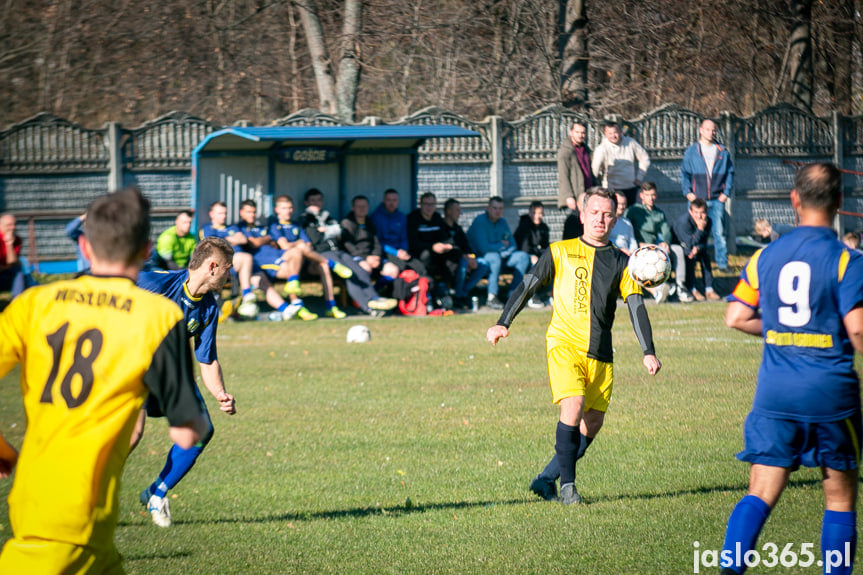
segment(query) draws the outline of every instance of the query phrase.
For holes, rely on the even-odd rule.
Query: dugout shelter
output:
[[[228,205],[228,223],[237,222],[240,202],[248,198],[256,200],[260,220],[272,214],[274,198],[288,194],[295,202],[295,217],[304,211],[303,194],[310,188],[318,188],[324,194],[324,206],[337,221],[350,211],[350,199],[359,194],[368,196],[371,211],[379,204],[386,189],[394,187],[400,194],[402,212],[409,212],[417,203],[418,148],[429,138],[456,138],[480,136],[477,132],[453,125],[385,125],[379,126],[258,127],[229,127],[208,135],[192,152],[192,206],[195,210],[194,229],[208,222],[207,210],[214,201],[222,200]]]

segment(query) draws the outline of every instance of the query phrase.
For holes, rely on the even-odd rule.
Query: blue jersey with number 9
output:
[[[843,317],[863,301],[863,254],[850,250],[838,241],[833,230],[821,227],[800,227],[755,253],[745,267],[731,298],[761,311],[764,349],[752,411],[775,417],[784,417],[802,421],[833,421],[849,417],[860,409],[859,381],[853,366],[854,351],[843,325]]]

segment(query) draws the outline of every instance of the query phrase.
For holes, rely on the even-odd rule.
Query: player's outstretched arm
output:
[[[0,478],[4,478],[9,477],[17,462],[18,456],[17,450],[6,441],[2,434],[0,434]]]
[[[496,344],[501,338],[505,338],[509,335],[508,330],[505,326],[501,325],[494,325],[487,330],[486,338],[492,345],[496,345]]]
[[[236,407],[234,397],[225,390],[222,371],[218,360],[214,360],[211,364],[199,363],[200,368],[203,381],[205,385],[210,392],[219,403],[221,411],[231,415],[236,414]]]

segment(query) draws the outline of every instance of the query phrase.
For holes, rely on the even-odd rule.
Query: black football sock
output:
[[[575,463],[580,435],[578,428],[558,422],[556,433],[556,442],[555,449],[558,457],[560,468],[560,482],[561,486],[567,483],[573,483],[575,476]]]
[[[580,443],[575,457],[576,461],[584,456],[587,449],[592,442],[594,438],[593,437],[589,437],[583,434],[580,434]]]

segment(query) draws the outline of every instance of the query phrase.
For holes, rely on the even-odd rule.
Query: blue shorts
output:
[[[253,255],[254,266],[256,270],[260,270],[266,273],[271,279],[275,278],[281,264],[284,251],[273,247],[269,245],[264,245],[259,248],[257,252]]]
[[[856,469],[860,458],[861,414],[859,412],[849,418],[830,422],[806,422],[774,418],[754,413],[748,414],[744,426],[744,450],[736,455],[739,460],[747,462],[795,470],[801,466],[810,467],[825,467],[841,471]]]

